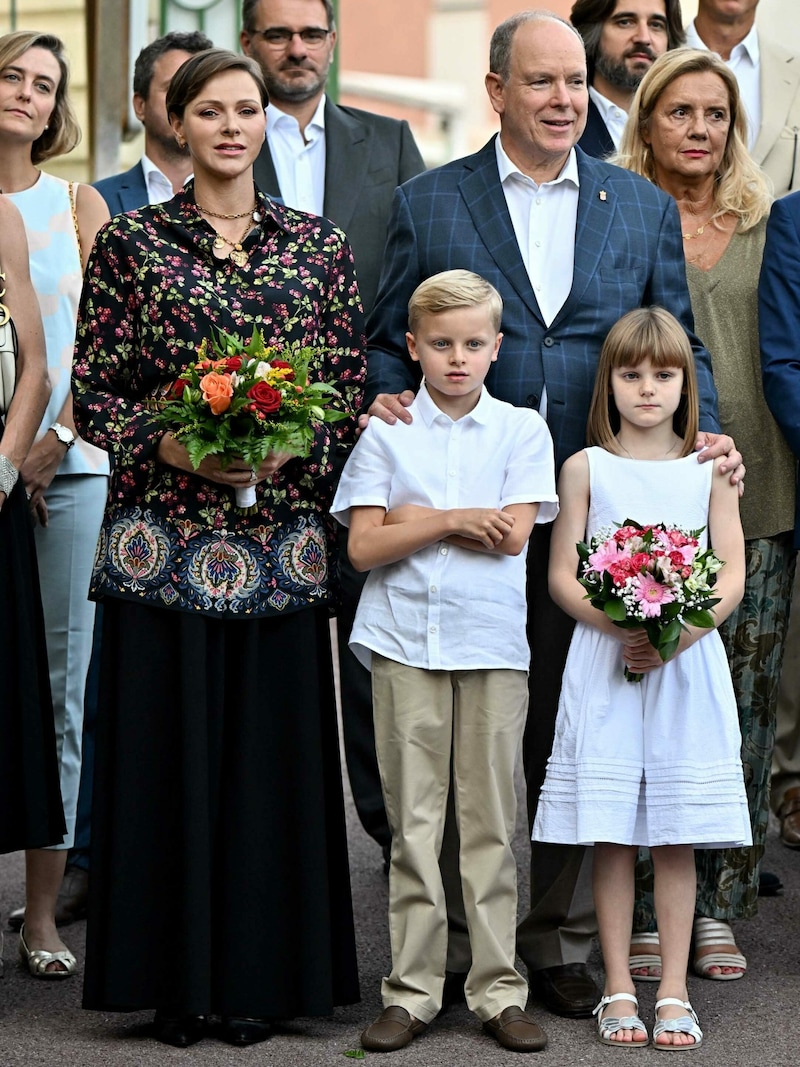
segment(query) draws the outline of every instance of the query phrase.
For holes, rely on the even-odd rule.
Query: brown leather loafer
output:
[[[795,787],[786,791],[779,811],[780,825],[780,840],[785,846],[795,849],[800,849],[800,787]]]
[[[406,1046],[417,1036],[427,1030],[427,1024],[415,1019],[406,1009],[399,1006],[392,1006],[385,1009],[379,1018],[362,1032],[361,1041],[363,1048],[370,1051],[385,1052],[397,1050]]]
[[[571,963],[537,970],[529,972],[529,986],[532,993],[551,1012],[558,1015],[574,1018],[591,1016],[594,1007],[601,997],[601,992],[589,973],[585,963]]]
[[[483,1024],[484,1031],[494,1037],[501,1046],[512,1051],[527,1052],[539,1051],[545,1048],[547,1041],[545,1033],[529,1014],[517,1006],[509,1006],[498,1015]]]

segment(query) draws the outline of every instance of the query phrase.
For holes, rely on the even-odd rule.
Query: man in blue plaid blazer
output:
[[[568,23],[544,12],[524,12],[505,21],[493,34],[486,88],[500,120],[500,151],[494,138],[479,152],[411,179],[396,190],[378,296],[368,324],[368,412],[389,421],[410,419],[404,409],[419,384],[418,364],[410,362],[404,343],[409,296],[420,281],[438,271],[464,267],[488,279],[500,292],[504,301],[502,349],[485,382],[490,393],[500,400],[544,411],[555,443],[557,465],[584,446],[587,415],[600,348],[609,329],[627,310],[654,303],[668,308],[685,326],[695,353],[701,401],[701,424],[710,456],[728,453],[731,471],[741,462],[729,437],[717,437],[717,405],[709,355],[694,335],[678,213],[673,199],[638,176],[588,156],[574,147],[584,129],[588,99],[583,41]],[[590,849],[533,843],[531,873],[531,911],[518,930],[518,951],[528,967],[533,992],[552,1010],[563,1015],[588,1015],[600,994],[585,968],[595,925],[589,876]],[[529,637],[532,653],[530,710],[524,745],[529,814],[532,822],[551,746],[562,672],[573,624],[551,601],[547,592],[548,528],[536,527],[529,551]],[[572,282],[562,306],[549,321],[542,313],[521,250],[509,205],[514,194],[499,177],[503,156],[511,161],[513,181],[532,184],[531,203],[539,204],[540,188],[571,173],[578,203],[574,229],[564,227],[564,240],[575,241]],[[530,227],[529,261],[537,256],[535,222]]]

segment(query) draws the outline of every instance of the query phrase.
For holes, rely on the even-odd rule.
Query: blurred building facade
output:
[[[494,25],[526,6],[541,6],[568,18],[573,0],[550,0],[540,5],[511,0],[335,0],[338,12],[338,85],[341,102],[409,119],[428,164],[433,166],[479,147],[498,126],[483,88],[488,62],[488,43]],[[141,153],[139,129],[130,107],[130,85],[133,60],[141,47],[160,33],[175,29],[202,29],[219,45],[238,49],[240,0],[0,0],[0,32],[31,27],[56,33],[64,39],[71,59],[73,94],[85,136],[70,158],[51,167],[85,179],[100,177],[131,165]],[[765,34],[800,53],[800,3],[796,0],[759,0],[758,27]],[[683,0],[682,7],[687,23],[696,13],[697,0]]]

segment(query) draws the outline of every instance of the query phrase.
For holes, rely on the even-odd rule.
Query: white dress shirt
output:
[[[573,283],[575,238],[578,206],[579,180],[576,155],[573,148],[560,174],[554,179],[539,185],[519,170],[506,154],[499,135],[495,142],[500,179],[520,252],[545,323],[549,327],[568,297]]]
[[[161,170],[152,162],[147,155],[143,153],[141,160],[148,197],[148,201],[150,205],[162,203],[172,198],[175,192],[171,182]]]
[[[596,90],[593,86],[589,86],[589,96],[595,104],[614,144],[615,148],[619,149],[623,133],[628,117],[628,113],[611,100]]]
[[[754,24],[747,36],[731,50],[730,58],[726,62],[736,76],[748,123],[748,147],[751,151],[757,139],[761,123],[762,109],[760,78],[760,51],[757,32]],[[686,46],[709,50],[698,34],[693,20],[686,30]]]
[[[536,523],[551,522],[558,510],[552,441],[544,420],[535,412],[496,400],[484,389],[474,410],[455,422],[434,403],[423,384],[411,407],[412,423],[388,425],[373,417],[346,463],[330,513],[348,527],[351,507],[369,506],[391,509],[408,503],[441,509],[480,507],[503,508],[511,504],[541,502]],[[372,569],[362,592],[349,643],[358,659],[369,668],[372,650],[399,663],[430,670],[527,669],[530,657],[526,634],[526,552],[511,556],[474,551],[439,541],[397,562]]]
[[[576,155],[573,147],[562,170],[555,179],[538,185],[529,177],[521,172],[505,153],[498,134],[495,143],[499,175],[520,253],[545,324],[550,325],[568,297],[573,283],[575,240],[579,192],[579,178]],[[544,386],[539,406],[540,415],[547,417],[547,390]]]
[[[274,165],[283,202],[289,207],[318,215],[323,215],[326,155],[324,109],[326,97],[324,93],[314,114],[306,127],[305,134],[301,133],[297,120],[270,103],[267,109],[267,140]]]

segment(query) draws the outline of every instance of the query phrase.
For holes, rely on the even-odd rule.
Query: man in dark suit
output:
[[[493,34],[486,85],[492,105],[500,118],[500,135],[475,154],[428,172],[399,187],[395,195],[380,289],[368,327],[369,346],[367,396],[371,413],[389,422],[410,419],[406,410],[419,379],[403,345],[409,295],[423,278],[458,265],[482,275],[500,291],[504,302],[503,346],[485,384],[497,398],[544,412],[553,436],[558,465],[584,445],[587,415],[600,348],[609,329],[628,309],[657,303],[671,310],[685,326],[695,353],[700,389],[704,458],[727,453],[731,471],[741,462],[729,438],[717,437],[716,397],[708,354],[694,335],[678,214],[673,199],[639,177],[588,156],[574,147],[584,129],[588,101],[585,54],[580,36],[566,21],[545,12],[524,12],[505,21]],[[590,880],[590,852],[581,847],[533,844],[531,870],[531,911],[518,930],[518,952],[528,967],[531,989],[553,1012],[575,1016],[589,1014],[600,995],[585,966],[595,925]],[[523,748],[530,820],[534,814],[552,741],[561,677],[573,623],[551,601],[547,591],[548,531],[537,527],[529,551],[529,637],[532,652],[530,714]]]
[[[640,82],[656,58],[668,49],[679,47],[684,41],[680,0],[575,0],[570,16],[571,21],[582,37],[586,48],[589,88],[589,99],[586,128],[578,143],[587,154],[606,159],[618,149],[631,101]]]
[[[254,166],[255,182],[263,192],[281,197],[286,205],[326,216],[344,230],[352,248],[361,298],[366,314],[371,310],[378,284],[393,193],[398,185],[423,171],[425,166],[407,123],[362,110],[336,105],[325,96],[326,81],[336,42],[334,12],[330,0],[243,0],[241,49],[260,64],[270,96],[265,144]],[[337,619],[345,755],[356,809],[365,829],[388,854],[390,840],[376,760],[369,674],[349,651],[348,640],[363,579],[349,567],[342,538],[342,603]]]
[[[192,164],[187,145],[180,148],[167,119],[165,100],[167,88],[174,73],[191,55],[212,47],[213,43],[206,35],[196,32],[172,32],[158,38],[141,50],[135,62],[133,80],[133,105],[136,116],[143,125],[145,138],[143,158],[129,170],[98,181],[95,186],[104,198],[112,216],[119,213],[137,209],[147,204],[163,202],[180,190],[191,172]]]

